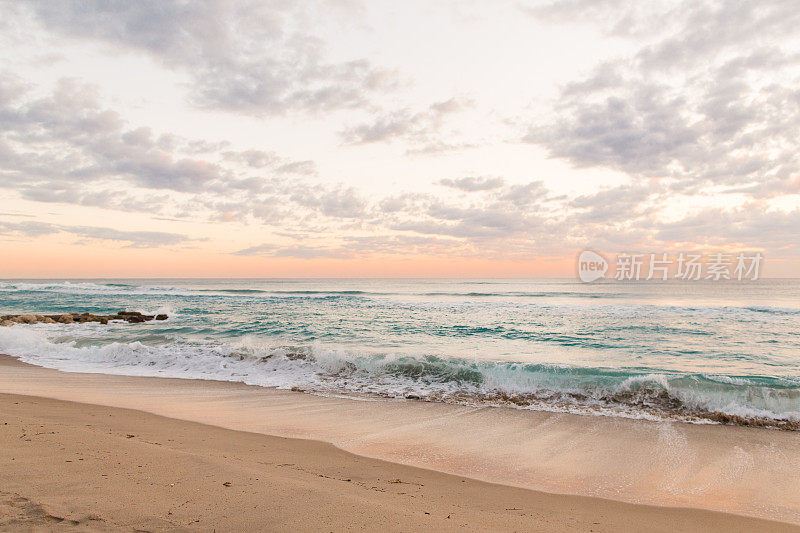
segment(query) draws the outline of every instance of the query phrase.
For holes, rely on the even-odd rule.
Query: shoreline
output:
[[[600,418],[499,408],[470,408],[410,401],[358,401],[350,399],[326,398],[226,382],[68,373],[32,366],[7,356],[0,356],[0,392],[139,411],[232,430],[331,443],[344,453],[350,452],[369,460],[385,460],[395,465],[426,468],[443,476],[458,475],[480,482],[500,483],[504,487],[538,492],[557,498],[594,497],[600,500],[655,505],[657,509],[679,508],[689,513],[694,508],[800,524],[800,504],[792,499],[800,483],[792,474],[800,465],[799,438],[795,433],[754,428]]]

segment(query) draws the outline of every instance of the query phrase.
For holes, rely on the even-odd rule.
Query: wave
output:
[[[478,298],[499,297],[528,298],[541,298],[567,296],[581,298],[612,298],[620,295],[606,293],[597,294],[574,292],[423,292],[415,293],[355,290],[291,290],[240,288],[209,288],[171,287],[114,283],[72,282],[71,281],[38,283],[28,282],[0,282],[0,292],[53,292],[77,294],[112,294],[135,295],[206,296],[216,295],[294,297],[317,297],[334,298],[338,297],[405,296]]]
[[[507,292],[430,292],[420,293],[424,296],[442,296],[465,297],[511,297],[534,298],[561,297],[592,298],[614,298],[623,296],[622,294],[616,293],[594,293],[566,291],[548,291],[540,292],[511,291]]]
[[[199,292],[215,292],[213,293],[221,292],[231,294],[261,294],[267,292],[267,291],[256,289],[200,289]]]
[[[189,287],[173,287],[112,283],[72,282],[66,281],[54,283],[0,282],[0,292],[50,292],[70,294],[97,294],[137,296],[152,295],[183,297],[210,296],[255,296],[260,295],[277,297],[302,296],[312,297],[316,296],[328,298],[356,296],[362,294],[372,294],[362,291],[282,291],[255,289],[231,289],[221,288],[197,289]]]
[[[719,422],[800,430],[800,382],[786,378],[748,377],[668,373],[655,370],[615,369],[447,358],[434,355],[367,352],[319,344],[296,346],[246,336],[230,342],[173,338],[157,329],[139,331],[140,340],[132,341],[112,335],[117,330],[42,324],[0,328],[0,351],[34,364],[69,371],[234,381],[269,387],[300,390],[320,394],[354,394],[475,405],[502,405],[516,408],[654,419],[677,419],[695,422]]]
[[[123,283],[104,283],[59,281],[38,283],[30,282],[0,282],[0,292],[52,292],[72,294],[118,294],[137,295],[154,293],[159,294],[173,293],[177,295],[182,294],[182,289],[175,287],[143,286]]]
[[[351,290],[285,290],[281,289],[208,287],[141,285],[116,281],[104,283],[100,281],[7,281],[0,281],[0,293],[36,292],[50,292],[68,294],[92,295],[164,296],[169,297],[227,297],[332,299],[367,298],[374,296],[416,297],[438,298],[445,301],[449,298],[470,298],[490,300],[494,298],[535,299],[561,298],[601,300],[606,299],[622,299],[632,294],[617,292],[600,292],[560,290],[552,291],[440,291],[418,292]],[[660,309],[672,312],[693,314],[702,313],[731,314],[750,313],[764,315],[800,315],[800,308],[788,307],[746,305],[742,306],[712,305],[697,306],[693,305],[655,305],[635,303],[609,305],[608,309],[618,309],[622,311]],[[292,280],[284,280],[280,283],[286,283]]]
[[[800,314],[800,309],[794,308],[781,307],[759,306],[750,306],[742,308],[755,313],[761,313],[779,315],[791,315]]]
[[[374,295],[387,294],[397,294],[395,293],[382,293],[357,290],[346,290],[342,291],[330,290],[325,291],[321,290],[273,290],[251,289],[199,289],[199,292],[241,294],[276,294],[299,295],[334,295],[338,294],[347,295],[376,294]]]
[[[353,295],[372,294],[376,295],[389,294],[397,294],[395,293],[372,292],[359,290],[344,290],[340,291],[334,290],[273,290],[269,291],[264,291],[274,294],[297,294],[301,295],[308,294],[336,294]]]
[[[104,292],[112,290],[118,290],[123,285],[117,285],[117,289],[111,288],[115,286],[111,285],[83,282],[74,283],[67,281],[62,282],[46,283],[18,282],[0,282],[0,291],[9,292],[34,292],[38,291],[57,292]]]

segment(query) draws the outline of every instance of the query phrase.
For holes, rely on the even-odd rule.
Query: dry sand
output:
[[[800,530],[794,526],[711,511],[639,505],[589,497],[557,495],[490,483],[356,455],[318,441],[283,438],[184,421],[139,411],[17,394],[0,394],[0,530],[62,529],[211,530],[338,530],[351,529],[422,530],[467,528],[475,530],[681,531],[710,530],[757,531]],[[29,388],[28,393],[50,388],[59,375],[65,382],[78,379],[85,389],[95,382],[100,390],[115,382],[125,403],[133,401],[134,395],[125,396],[134,382],[150,384],[149,402],[138,392],[142,406],[163,405],[196,416],[198,403],[213,413],[225,386],[217,391],[212,384],[198,400],[197,382],[63,373],[31,367],[4,358],[0,360],[0,390]],[[75,381],[68,388],[49,392],[58,395],[77,394]],[[233,387],[238,392],[252,388]]]

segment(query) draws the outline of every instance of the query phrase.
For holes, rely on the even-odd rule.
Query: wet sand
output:
[[[495,409],[473,409],[416,402],[372,402],[324,398],[228,383],[67,373],[30,366],[2,356],[0,366],[0,529],[64,528],[87,529],[341,529],[438,530],[458,528],[516,530],[799,530],[787,525],[691,507],[720,510],[796,522],[797,434],[772,430],[633,421]],[[691,478],[665,474],[681,467],[681,459],[691,469],[709,463]],[[615,473],[615,454],[628,455],[631,466]],[[603,499],[616,489],[619,500],[659,503],[656,507]],[[650,446],[651,468],[642,467],[641,448]],[[610,456],[588,471],[581,465],[604,454]],[[555,486],[570,496],[528,489]],[[661,463],[668,448],[674,456],[670,471]],[[616,439],[632,439],[623,454]],[[772,484],[747,486],[761,481],[772,476]],[[483,482],[503,477],[505,485]],[[769,465],[780,458],[783,470]],[[538,467],[526,462],[536,455]],[[295,440],[274,435],[306,437]],[[642,469],[632,478],[629,470]]]

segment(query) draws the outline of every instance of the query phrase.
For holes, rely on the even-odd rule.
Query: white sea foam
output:
[[[739,385],[745,386],[754,384],[752,381],[744,378],[721,375],[714,375],[704,374],[704,377],[710,380],[728,384]]]
[[[184,293],[188,294],[194,291],[183,291],[177,287],[145,286],[122,284],[102,284],[90,282],[73,282],[69,281],[55,282],[0,282],[0,291],[5,292],[53,292],[69,294],[123,294],[132,295],[155,294],[179,294]]]
[[[129,341],[130,330],[124,326],[50,325],[43,324],[0,328],[0,352],[16,356],[25,362],[68,371],[233,381],[268,387],[289,388],[297,387],[320,394],[375,394],[388,397],[411,397],[448,402],[501,404],[534,409],[655,419],[674,416],[692,418],[705,412],[718,412],[749,418],[796,420],[800,418],[800,397],[797,390],[772,389],[725,379],[704,380],[695,376],[660,373],[625,375],[594,370],[512,363],[466,361],[438,357],[385,353],[358,352],[340,347],[320,344],[296,347],[251,336],[243,336],[230,342],[195,339],[173,339],[157,333],[164,325],[154,323],[136,331],[142,340]]]

